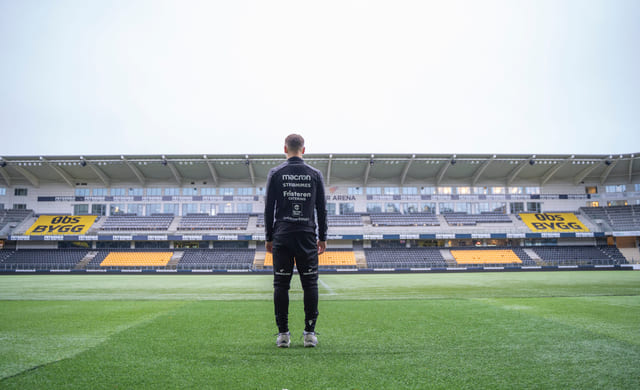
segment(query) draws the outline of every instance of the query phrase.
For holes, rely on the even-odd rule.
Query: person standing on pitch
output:
[[[315,347],[318,341],[315,332],[316,321],[318,316],[318,255],[326,250],[327,224],[326,202],[323,176],[320,171],[306,164],[302,158],[305,151],[303,136],[292,134],[286,137],[284,149],[287,161],[270,170],[267,179],[264,216],[265,222],[265,250],[273,255],[274,285],[274,303],[276,324],[279,331],[276,342],[277,347],[286,348],[290,346],[290,334],[288,326],[289,290],[295,261],[300,277],[304,296],[305,327],[303,333],[304,347]],[[318,225],[318,236],[316,237],[316,218]]]

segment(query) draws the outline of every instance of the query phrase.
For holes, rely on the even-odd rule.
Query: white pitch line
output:
[[[328,295],[336,295],[335,291],[325,282],[321,279],[318,279],[318,280],[320,284],[324,288],[328,291]]]

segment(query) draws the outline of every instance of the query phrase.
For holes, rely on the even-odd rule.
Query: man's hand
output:
[[[272,253],[273,244],[272,241],[266,241],[265,244],[265,246],[267,253]]]
[[[326,241],[317,241],[318,254],[322,254],[326,249]]]

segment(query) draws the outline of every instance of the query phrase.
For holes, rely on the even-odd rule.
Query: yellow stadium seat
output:
[[[153,266],[166,266],[173,256],[173,252],[110,252],[107,256],[101,263],[100,265],[104,267],[109,266]]]
[[[320,255],[319,256],[319,266],[329,266],[333,265],[340,266],[346,265],[347,266],[356,266],[355,255],[353,251],[327,251]],[[271,253],[266,253],[265,261],[264,262],[264,266],[273,266],[273,257]]]
[[[451,250],[451,253],[458,264],[515,264],[513,263],[521,264],[522,262],[518,256],[511,250]]]

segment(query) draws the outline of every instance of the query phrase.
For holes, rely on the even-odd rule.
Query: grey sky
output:
[[[640,0],[572,1],[304,1],[70,1],[0,0],[0,155],[207,153],[280,153],[285,135],[295,131],[305,135],[308,153],[536,153],[614,154],[640,152]]]

